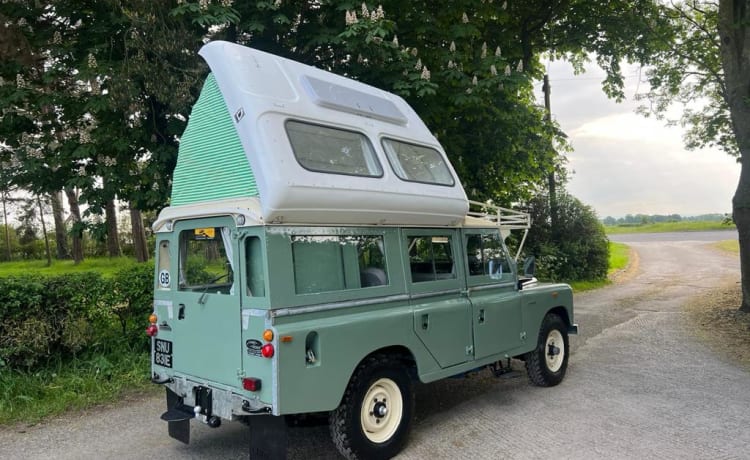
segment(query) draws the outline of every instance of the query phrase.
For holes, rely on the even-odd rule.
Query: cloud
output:
[[[567,187],[572,194],[593,207],[601,217],[640,213],[649,214],[676,214],[689,215],[730,211],[732,197],[739,175],[739,166],[734,159],[716,149],[686,151],[682,140],[683,130],[675,126],[667,127],[663,121],[644,117],[634,112],[638,104],[633,99],[639,86],[637,78],[626,78],[626,95],[630,98],[619,104],[607,98],[601,90],[602,71],[592,65],[582,76],[575,77],[568,63],[554,62],[550,66],[553,117],[568,135],[575,152],[568,155],[568,168],[573,171]],[[637,69],[628,68],[625,72],[633,77],[637,76]]]

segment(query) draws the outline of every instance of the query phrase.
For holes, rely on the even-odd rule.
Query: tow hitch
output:
[[[218,428],[221,424],[221,419],[212,414],[212,389],[200,386],[194,389],[196,406],[185,405],[183,398],[179,396],[170,389],[166,387],[167,411],[161,415],[161,419],[168,422],[168,430],[169,436],[188,445],[190,438],[190,419],[194,418],[198,420],[212,428]]]

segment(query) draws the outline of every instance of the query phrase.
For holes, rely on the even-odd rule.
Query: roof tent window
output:
[[[294,121],[287,121],[285,126],[296,158],[300,165],[306,169],[318,172],[361,176],[374,177],[381,177],[383,173],[382,168],[377,159],[372,145],[366,136],[360,133]]]
[[[408,181],[432,184],[450,186],[454,185],[454,180],[441,154],[435,149],[390,139],[383,139],[382,143],[387,156],[397,176],[403,180]]]

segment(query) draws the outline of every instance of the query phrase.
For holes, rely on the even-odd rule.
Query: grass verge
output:
[[[112,276],[117,271],[137,263],[134,258],[126,257],[113,258],[105,257],[97,258],[85,258],[80,264],[75,265],[72,260],[53,260],[51,266],[46,266],[46,260],[34,260],[22,261],[0,262],[0,277],[28,274],[57,275],[88,271],[96,271],[106,277]]]
[[[0,424],[12,424],[17,423],[34,424],[45,418],[74,410],[80,410],[116,401],[130,392],[153,392],[155,386],[149,382],[149,353],[132,350],[121,350],[107,354],[99,354],[86,359],[76,359],[51,365],[44,369],[29,372],[0,368]]]
[[[702,231],[725,230],[731,230],[736,228],[734,224],[727,224],[717,221],[683,221],[681,222],[668,222],[647,224],[628,226],[605,226],[605,233],[610,234],[641,233],[685,232],[688,231]]]
[[[735,254],[739,254],[739,244],[738,240],[727,240],[723,241],[720,241],[712,245],[715,246],[714,247],[723,251]]]
[[[750,371],[750,314],[739,311],[738,308],[741,303],[741,288],[739,283],[733,283],[711,291],[695,299],[684,307],[688,315],[688,325],[692,332],[704,343],[718,355]]]

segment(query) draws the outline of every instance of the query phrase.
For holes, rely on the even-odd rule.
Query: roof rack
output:
[[[469,200],[469,210],[466,215],[486,220],[491,222],[502,230],[506,230],[505,237],[512,230],[523,230],[523,235],[514,260],[517,262],[526,240],[531,224],[530,214],[525,212],[500,207],[490,203]]]

